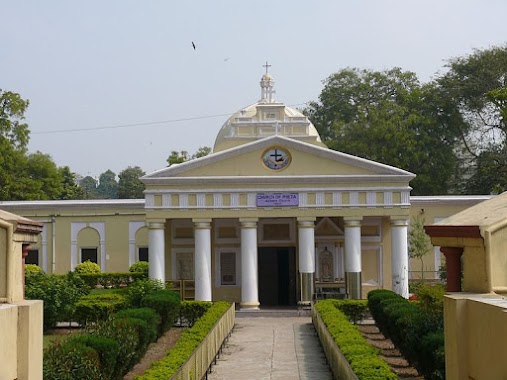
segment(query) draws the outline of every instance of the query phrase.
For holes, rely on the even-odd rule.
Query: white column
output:
[[[313,285],[315,269],[315,222],[316,218],[298,218],[298,234],[299,266],[301,292],[300,299],[300,305],[308,305],[311,303],[313,295]]]
[[[165,283],[165,222],[148,222],[149,236],[149,278],[159,280]]]
[[[345,252],[345,271],[346,291],[349,297],[353,299],[361,299],[362,295],[361,276],[362,269],[361,258],[361,222],[362,218],[351,218],[345,217],[344,220]]]
[[[212,301],[211,263],[211,219],[194,219],[195,243],[195,255],[194,259],[195,267],[195,300],[200,301]]]
[[[240,305],[242,309],[259,309],[258,286],[258,258],[257,235],[257,218],[240,218],[241,228],[241,301]]]
[[[408,284],[408,219],[391,219],[391,253],[392,275],[392,290],[407,299],[409,295]]]

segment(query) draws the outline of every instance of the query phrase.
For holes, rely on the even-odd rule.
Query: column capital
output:
[[[310,228],[314,229],[315,228],[315,224],[316,218],[305,218],[303,217],[299,218],[298,216],[297,220],[298,228]]]
[[[361,225],[362,217],[343,217],[345,227],[360,227]]]
[[[146,224],[149,229],[165,229],[165,221],[148,221]]]
[[[204,219],[194,218],[196,219],[192,219],[192,221],[194,224],[194,228],[197,229],[211,229],[211,225],[212,219]]]
[[[391,226],[408,226],[409,224],[409,220],[407,217],[403,216],[391,216],[390,218],[390,222]]]

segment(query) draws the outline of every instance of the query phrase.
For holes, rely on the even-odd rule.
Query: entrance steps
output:
[[[268,318],[272,318],[303,317],[307,317],[311,316],[311,311],[310,307],[298,308],[300,307],[262,307],[262,306],[258,309],[242,309],[240,308],[236,310],[236,318],[250,318],[255,317]]]

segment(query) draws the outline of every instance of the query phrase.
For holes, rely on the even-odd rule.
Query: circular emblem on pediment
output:
[[[278,170],[282,169],[286,167],[290,164],[291,160],[291,156],[289,152],[285,148],[279,147],[270,147],[263,153],[262,158],[264,165],[270,169],[274,170]]]

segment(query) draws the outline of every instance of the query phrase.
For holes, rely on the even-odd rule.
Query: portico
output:
[[[239,302],[242,308],[257,308],[263,304],[290,305],[310,303],[314,294],[322,288],[337,287],[351,298],[363,298],[370,289],[391,287],[404,296],[408,296],[407,233],[409,214],[409,182],[415,175],[406,171],[331,150],[324,146],[316,130],[303,114],[272,99],[273,78],[266,72],[261,81],[261,100],[231,116],[220,131],[211,155],[159,170],[142,178],[146,186],[145,208],[149,231],[150,277],[162,280],[194,280],[195,298],[199,300],[227,300]]]

